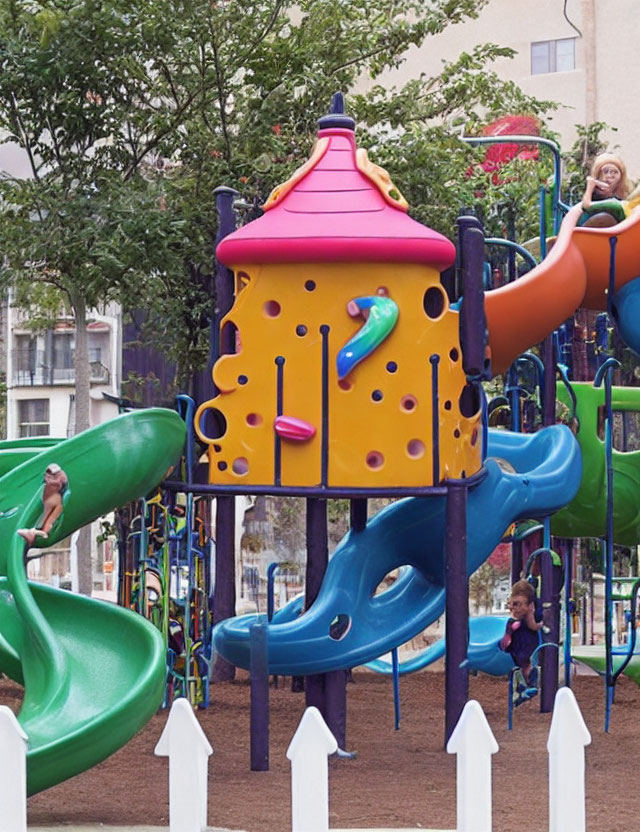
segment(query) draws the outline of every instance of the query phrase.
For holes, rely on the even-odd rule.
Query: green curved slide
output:
[[[576,398],[576,414],[579,421],[578,442],[582,451],[583,473],[579,491],[571,503],[553,516],[551,522],[552,533],[561,537],[606,537],[606,467],[604,442],[598,437],[598,421],[599,411],[605,404],[604,387],[594,388],[591,383],[571,382]],[[614,519],[614,542],[621,545],[632,546],[640,544],[640,451],[621,452],[614,448],[612,452],[614,498],[613,503]],[[612,386],[612,411],[640,411],[640,388]],[[559,386],[558,398],[570,405],[570,400],[565,390]]]
[[[25,692],[19,720],[29,740],[27,763],[28,794],[36,793],[95,765],[127,742],[150,718],[161,703],[165,677],[165,651],[161,634],[146,620],[128,610],[27,581],[23,562],[25,542],[16,530],[35,527],[42,513],[42,480],[47,465],[57,463],[67,474],[69,484],[64,499],[64,510],[45,541],[35,545],[51,546],[77,529],[118,506],[147,493],[160,482],[180,457],[185,437],[185,425],[176,413],[161,409],[147,409],[125,414],[65,441],[36,440],[0,443],[0,670],[23,684]]]

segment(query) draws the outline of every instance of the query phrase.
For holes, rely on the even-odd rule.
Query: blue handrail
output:
[[[567,206],[561,202],[560,193],[562,170],[562,163],[560,149],[556,142],[540,136],[511,135],[507,136],[461,137],[461,140],[468,144],[477,145],[499,143],[536,144],[546,147],[552,152],[554,164],[554,183],[552,191],[553,226],[554,234],[558,232],[560,225],[561,213],[567,211]],[[544,233],[540,240],[546,239]]]
[[[610,357],[598,369],[593,384],[598,389],[604,382],[605,396],[605,449],[606,471],[606,532],[605,551],[606,555],[605,568],[605,640],[606,660],[605,683],[606,687],[605,718],[605,733],[609,730],[611,708],[617,676],[613,673],[612,642],[612,618],[613,612],[612,591],[613,569],[613,478],[612,449],[612,384],[611,375],[613,371],[621,366],[619,361]]]

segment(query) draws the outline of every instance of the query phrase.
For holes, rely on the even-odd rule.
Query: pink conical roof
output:
[[[455,248],[447,238],[408,217],[405,203],[386,178],[387,188],[380,179],[381,168],[373,173],[363,168],[362,160],[357,161],[354,131],[343,127],[329,127],[318,132],[319,142],[309,163],[270,197],[263,216],[230,234],[219,243],[216,256],[224,264],[294,262],[408,262],[429,264],[441,270],[452,264],[455,258]]]

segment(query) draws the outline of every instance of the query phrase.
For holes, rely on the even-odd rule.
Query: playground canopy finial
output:
[[[341,91],[337,91],[332,97],[328,115],[321,117],[318,121],[319,129],[340,128],[351,130],[355,130],[355,120],[344,114],[344,96]]]

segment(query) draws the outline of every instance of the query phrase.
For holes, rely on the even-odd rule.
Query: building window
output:
[[[20,438],[24,438],[49,435],[49,399],[18,400]]]
[[[531,44],[531,75],[575,70],[575,47],[576,37],[563,39],[535,42]]]

